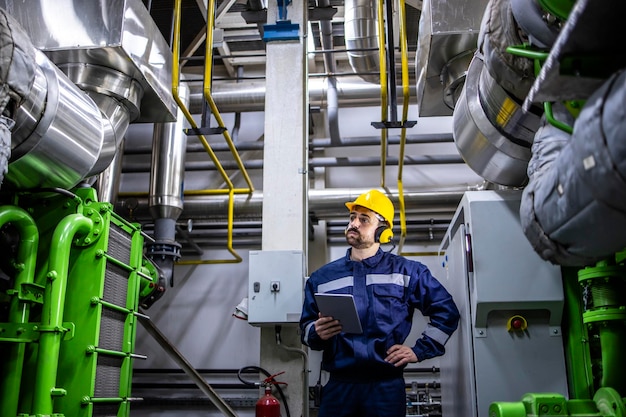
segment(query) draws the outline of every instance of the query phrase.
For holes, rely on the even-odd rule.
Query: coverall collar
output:
[[[381,248],[378,248],[377,253],[372,256],[361,261],[353,261],[351,258],[351,254],[352,248],[348,248],[346,252],[346,256],[345,258],[346,262],[361,262],[366,265],[365,266],[369,267],[373,267],[377,265],[381,260],[383,256],[384,252]]]

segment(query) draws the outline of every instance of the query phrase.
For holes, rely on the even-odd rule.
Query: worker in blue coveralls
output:
[[[322,368],[330,373],[328,383],[323,387],[318,417],[404,417],[406,413],[406,390],[403,372],[406,365],[444,354],[444,345],[458,326],[459,313],[451,295],[423,264],[381,249],[379,244],[391,242],[393,235],[394,206],[388,197],[378,190],[370,190],[346,205],[350,212],[349,223],[345,231],[346,241],[352,247],[347,250],[346,256],[325,265],[311,275],[305,284],[303,308],[300,321],[302,342],[314,350],[323,350]],[[314,293],[345,293],[353,295],[363,330],[362,334],[346,334],[339,321],[320,312],[314,298]],[[411,329],[414,310],[419,309],[430,321],[419,339],[411,346],[404,345]]]

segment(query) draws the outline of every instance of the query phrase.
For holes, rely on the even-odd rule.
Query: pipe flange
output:
[[[583,282],[589,280],[595,279],[618,278],[626,279],[626,267],[619,265],[601,265],[603,266],[589,267],[585,268],[578,271],[578,281],[582,283]]]
[[[596,404],[600,415],[605,416],[618,417],[622,417],[626,416],[626,406],[620,394],[615,389],[608,387],[600,387],[597,391],[593,399]]]

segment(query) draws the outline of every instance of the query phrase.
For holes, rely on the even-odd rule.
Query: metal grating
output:
[[[125,264],[130,265],[131,236],[121,228],[112,222],[110,226],[109,241],[107,252],[109,255]]]
[[[125,307],[127,303],[128,279],[129,272],[126,270],[108,261],[105,273],[105,278],[103,296],[103,300],[122,307]]]
[[[96,377],[94,395],[95,398],[115,398],[120,396],[120,371],[124,358],[118,357],[106,356],[102,354],[99,354],[96,370]]]
[[[100,328],[98,347],[104,349],[122,352],[123,350],[123,344],[126,318],[128,314],[108,309],[107,307],[103,308]]]

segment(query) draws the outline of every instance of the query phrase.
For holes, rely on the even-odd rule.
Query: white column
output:
[[[295,0],[287,9],[287,18],[300,26],[300,39],[296,41],[273,41],[267,43],[264,153],[262,250],[302,250],[306,258],[308,217],[307,190],[308,138],[308,101],[306,55],[306,22],[307,4],[301,0]],[[308,404],[304,403],[308,396],[303,356],[292,349],[302,349],[296,324],[292,326],[281,326],[281,346],[277,346],[274,327],[261,327],[261,344],[260,357],[261,367],[272,373],[286,371],[276,379],[289,383],[286,387],[281,387],[286,394],[291,416],[308,416]],[[273,24],[278,17],[277,0],[268,0],[268,24]]]

